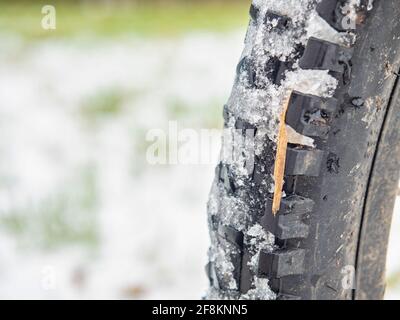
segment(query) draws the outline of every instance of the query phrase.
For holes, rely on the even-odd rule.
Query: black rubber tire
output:
[[[365,10],[369,1],[361,1],[360,20],[356,30],[357,38],[347,68],[339,77],[341,81],[334,95],[338,102],[338,107],[329,123],[329,132],[315,134],[319,153],[306,149],[293,148],[288,151],[284,189],[287,195],[283,200],[281,209],[274,219],[271,210],[271,195],[254,188],[254,181],[246,192],[250,210],[248,214],[275,236],[275,251],[260,252],[256,277],[269,279],[269,284],[277,299],[312,299],[323,300],[382,299],[384,295],[386,254],[392,213],[398,184],[400,165],[400,85],[399,81],[400,59],[400,6],[398,0],[374,0],[372,10]],[[221,297],[240,298],[254,288],[254,271],[248,269],[248,252],[243,240],[245,234],[219,222],[218,217],[209,215],[212,244],[217,247],[220,236],[236,247],[237,251],[231,258],[234,267],[231,271],[239,286],[233,290],[224,286],[221,270],[216,269],[212,258],[207,268],[211,286],[220,293]],[[317,39],[310,39],[299,60],[301,67],[310,68],[321,64],[321,56],[314,54],[317,46],[336,46]],[[256,159],[255,175],[269,175],[272,171],[275,159],[275,143],[268,142],[262,157]],[[217,167],[216,183],[225,187],[234,199],[239,188],[235,183],[235,177],[223,163]],[[344,1],[324,0],[319,4],[319,13],[332,26],[339,29],[333,8]],[[292,113],[289,108],[287,120],[295,123],[301,117],[302,109]],[[257,173],[257,160],[268,169]],[[356,271],[353,286],[352,270]],[[337,55],[341,51],[332,49]]]

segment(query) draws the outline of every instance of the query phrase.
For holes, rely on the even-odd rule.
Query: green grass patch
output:
[[[395,288],[400,286],[400,271],[398,271],[396,272],[390,276],[389,277],[387,280],[388,286],[392,288]]]
[[[92,249],[97,249],[99,242],[98,225],[96,212],[98,199],[96,187],[95,173],[93,168],[88,167],[83,169],[79,178],[78,185],[70,185],[68,189],[62,191],[56,195],[50,197],[42,202],[38,205],[13,210],[0,216],[0,228],[2,232],[5,232],[16,238],[18,244],[24,248],[39,248],[47,250],[52,250],[61,247],[73,244],[77,244]]]
[[[223,101],[213,101],[207,105],[190,106],[178,99],[170,99],[166,104],[168,115],[168,119],[177,120],[182,123],[190,127],[196,128],[221,129],[223,124],[222,117],[222,111]]]
[[[201,1],[171,1],[156,3],[150,1],[137,3],[129,2],[97,2],[61,1],[42,1],[32,2],[8,1],[0,3],[0,31],[5,32],[12,32],[31,39],[39,38],[68,37],[80,35],[91,35],[110,36],[132,34],[148,36],[172,36],[191,31],[227,31],[237,27],[245,27],[248,22],[248,14],[249,0],[217,2]],[[41,25],[42,15],[41,10],[43,5],[52,4],[56,9],[56,30],[44,30]]]
[[[91,121],[96,120],[100,118],[110,117],[115,116],[122,112],[123,105],[125,94],[119,90],[115,88],[111,88],[103,91],[100,91],[96,94],[90,96],[82,102],[80,109],[82,115],[86,120]]]

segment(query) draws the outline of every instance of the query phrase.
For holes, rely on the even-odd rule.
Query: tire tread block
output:
[[[296,239],[300,239],[307,238],[309,234],[309,226],[303,220],[304,216],[313,210],[314,202],[310,199],[305,198],[295,195],[293,195],[282,199],[281,208],[279,212],[274,216],[272,213],[272,199],[268,199],[265,212],[259,221],[262,226],[281,240]]]
[[[354,49],[343,47],[334,43],[312,37],[309,39],[306,47],[304,53],[299,62],[299,66],[303,69],[326,70],[338,73],[344,73],[346,70],[345,64],[350,60]]]
[[[285,250],[277,251],[270,253],[263,251],[260,252],[259,263],[258,275],[261,277],[266,277],[272,279],[278,279],[286,276],[299,275],[304,274],[305,249],[294,249],[292,250]]]
[[[285,175],[293,176],[297,175],[302,176],[306,176],[315,177],[319,176],[321,167],[323,162],[324,154],[323,150],[313,149],[305,149],[293,148],[289,147],[287,151],[286,165],[285,170]]]
[[[228,241],[229,242],[233,244],[240,249],[242,248],[243,244],[244,236],[243,232],[237,230],[230,226],[228,226],[220,224],[218,228],[218,234]]]
[[[342,25],[343,18],[345,17],[341,11],[341,3],[344,1],[328,0],[323,0],[318,4],[316,9],[318,13],[329,25],[338,31],[345,31],[345,30]]]
[[[291,96],[286,116],[286,123],[298,132],[306,136],[327,138],[330,128],[329,123],[337,109],[338,105],[337,99],[333,98],[323,98],[316,96],[304,94],[294,91]],[[310,114],[312,115],[319,114],[313,119],[309,119],[313,116],[308,116],[308,120],[306,117]]]

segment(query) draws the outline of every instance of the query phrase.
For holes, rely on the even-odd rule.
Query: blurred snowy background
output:
[[[208,244],[206,217],[206,202],[214,171],[214,165],[198,165],[150,166],[145,160],[147,130],[155,128],[167,128],[169,120],[178,120],[179,128],[222,128],[222,106],[228,98],[247,25],[249,1],[203,1],[50,1],[46,2],[2,1],[0,5],[0,298],[50,298],[195,299],[201,297],[207,285],[204,269]],[[398,201],[389,258],[388,298],[400,298],[400,203]],[[57,29],[49,32],[41,28],[41,9],[44,4],[55,4],[57,11]],[[219,149],[215,145],[215,164]]]

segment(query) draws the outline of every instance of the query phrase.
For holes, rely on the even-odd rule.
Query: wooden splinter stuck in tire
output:
[[[286,124],[286,115],[291,101],[293,90],[290,90],[286,95],[283,104],[282,113],[281,111],[276,155],[275,159],[274,174],[274,181],[275,181],[273,202],[272,205],[272,211],[275,216],[280,208],[282,198],[284,179],[287,152],[288,144],[292,144],[310,147],[313,148],[315,147],[314,143],[314,139],[302,135],[294,130],[293,128]]]

